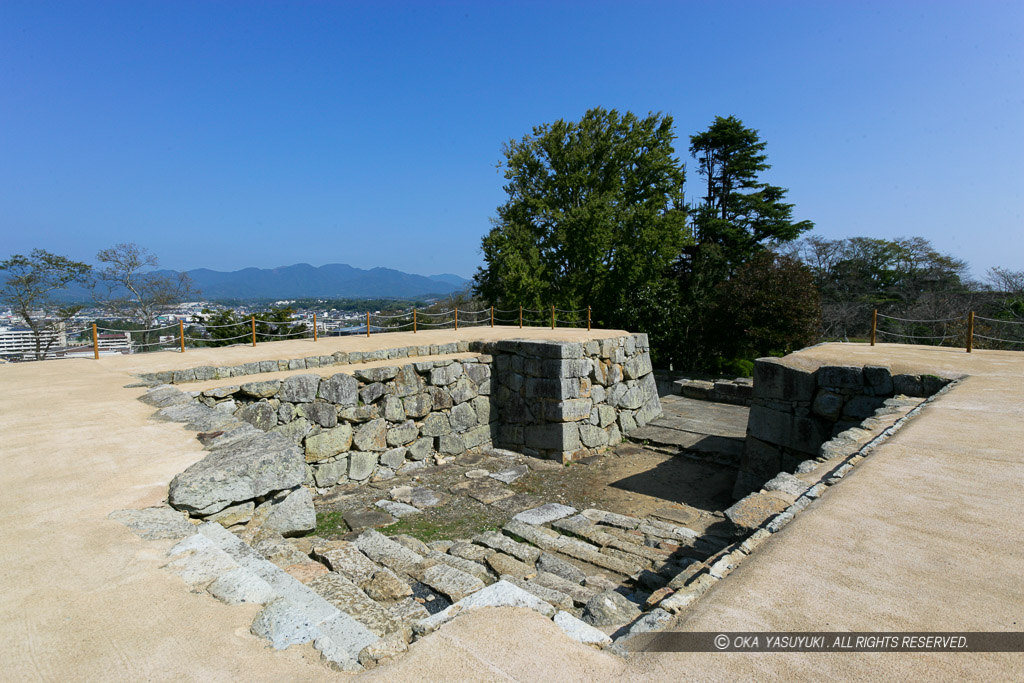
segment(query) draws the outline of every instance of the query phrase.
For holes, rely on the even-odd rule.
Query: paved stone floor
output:
[[[644,427],[633,432],[631,439],[668,452],[682,451],[709,456],[724,456],[724,461],[737,461],[742,454],[749,408],[741,406],[697,400],[675,395],[661,397],[664,414]]]
[[[176,363],[242,362],[259,356],[244,348],[226,350],[224,361],[211,351],[94,361],[74,360],[0,367],[0,526],[4,531],[4,553],[0,554],[0,647],[4,653],[3,677],[12,680],[335,680],[346,675],[327,670],[308,646],[276,653],[247,631],[256,607],[223,605],[204,595],[191,595],[178,578],[160,569],[168,543],[144,541],[106,516],[111,510],[159,504],[172,476],[205,455],[192,434],[175,424],[150,422],[151,409],[135,400],[142,390],[125,388],[130,372],[163,369]],[[800,353],[822,361],[890,364],[895,371],[966,373],[970,377],[938,400],[773,538],[679,620],[675,629],[694,631],[787,630],[1021,630],[1024,614],[1024,550],[1014,540],[1024,535],[1024,354],[887,345],[826,344]],[[550,620],[527,610],[493,608],[456,619],[414,645],[403,659],[362,675],[385,680],[866,680],[1016,680],[1024,666],[1022,654],[640,654],[625,660],[570,642]],[[301,342],[261,345],[260,356],[286,358],[302,355]]]

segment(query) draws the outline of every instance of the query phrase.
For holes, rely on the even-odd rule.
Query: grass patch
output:
[[[432,515],[408,515],[394,524],[377,530],[389,536],[404,534],[417,539],[425,543],[437,540],[452,540],[460,538],[468,538],[485,531],[496,531],[501,528],[494,520],[482,515],[463,515],[445,519]]]
[[[335,510],[334,511],[320,512],[316,514],[316,535],[323,537],[338,536],[348,533],[349,529],[343,518],[343,511]]]

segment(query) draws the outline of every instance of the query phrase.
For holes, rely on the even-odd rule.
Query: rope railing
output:
[[[337,335],[382,333],[411,329],[414,334],[421,327],[437,329],[494,326],[499,323],[522,327],[529,326],[582,326],[585,322],[587,330],[591,330],[591,308],[566,310],[552,306],[548,309],[498,309],[492,306],[485,308],[437,310],[433,311],[414,309],[408,312],[389,314],[365,312],[365,324],[342,328],[334,328]],[[255,346],[260,339],[282,339],[311,338],[316,343],[320,331],[327,331],[317,321],[317,312],[312,312],[312,328],[280,333],[280,329],[296,325],[307,325],[306,318],[294,320],[266,320],[251,314],[247,320],[221,324],[208,324],[199,319],[190,324],[190,330],[198,329],[203,332],[225,328],[247,329],[245,333],[228,337],[198,336],[186,335],[184,320],[158,327],[129,330],[105,327],[92,323],[94,358],[99,358],[99,331],[141,334],[176,329],[178,333],[160,341],[146,343],[132,342],[132,348],[144,348],[177,344],[184,353],[187,341],[194,344],[219,344],[247,339]],[[558,313],[569,316],[586,311],[586,319],[566,320],[557,317]],[[87,329],[66,334],[77,335],[89,333]],[[375,324],[375,322],[400,321],[392,324]],[[514,317],[501,317],[497,315],[519,314]],[[540,315],[539,320],[526,316]]]
[[[936,342],[940,346],[949,340],[962,343],[967,353],[973,352],[976,339],[997,344],[1024,345],[1024,339],[1009,339],[994,335],[994,333],[985,334],[993,324],[1006,323],[1014,325],[1024,325],[1024,321],[1002,320],[977,315],[971,310],[966,316],[936,319],[911,319],[881,314],[877,310],[873,310],[870,343],[874,347],[878,335],[891,338],[910,340],[912,342]],[[890,329],[879,329],[878,323],[879,319],[890,320],[911,325],[941,325],[942,335],[918,333],[912,329],[901,329],[897,331]],[[977,320],[989,324],[982,326],[982,332],[976,329]]]

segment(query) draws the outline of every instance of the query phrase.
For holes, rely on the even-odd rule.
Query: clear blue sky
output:
[[[481,261],[479,242],[504,194],[497,169],[502,142],[556,118],[578,118],[591,106],[670,113],[675,119],[680,156],[686,156],[687,136],[709,126],[715,115],[734,115],[761,132],[773,167],[766,178],[789,189],[797,218],[814,220],[822,237],[920,235],[968,261],[977,277],[994,264],[1024,270],[1024,3],[1018,2],[580,2],[434,2],[192,1],[64,2],[0,0],[0,258],[39,247],[90,262],[99,248],[133,240],[156,252],[165,267],[219,269],[334,263],[470,276]],[[691,172],[688,193],[700,194],[700,178]]]

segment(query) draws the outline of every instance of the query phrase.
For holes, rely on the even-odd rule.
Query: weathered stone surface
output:
[[[277,396],[280,400],[295,403],[308,403],[313,401],[317,395],[321,379],[319,375],[313,374],[307,374],[305,375],[297,375],[289,377],[283,380]]]
[[[425,437],[416,440],[408,446],[408,458],[414,461],[422,461],[433,453],[433,438]]]
[[[570,597],[575,605],[583,606],[591,599],[601,591],[591,586],[584,586],[565,579],[557,575],[543,571],[539,571],[537,576],[531,580],[534,583],[560,592]]]
[[[522,579],[509,575],[503,575],[499,578],[511,583],[559,609],[573,609],[574,605],[571,597],[563,592],[538,584],[531,580]]]
[[[669,624],[674,616],[664,609],[657,608],[643,615],[631,624],[626,637],[642,633],[648,633],[660,630]]]
[[[393,469],[397,469],[405,462],[406,454],[408,449],[404,447],[398,447],[387,450],[380,458],[380,463]]]
[[[817,381],[820,386],[852,391],[860,391],[864,385],[864,381],[862,368],[858,366],[822,366],[817,373]]]
[[[422,575],[422,582],[456,602],[482,589],[485,585],[479,578],[448,565],[439,563],[427,568]]]
[[[396,396],[389,395],[384,398],[383,405],[383,412],[384,418],[390,422],[402,422],[406,420],[406,414],[402,400]]]
[[[319,397],[330,403],[346,406],[356,406],[358,396],[358,381],[352,376],[342,373],[338,373],[329,378],[325,378],[320,381],[318,392]]]
[[[891,395],[894,390],[893,381],[890,369],[884,366],[867,366],[863,367],[864,379],[867,386],[876,396],[882,396]]]
[[[498,581],[428,618],[419,622],[413,628],[420,636],[429,633],[461,613],[475,609],[487,607],[524,607],[535,610],[547,617],[552,617],[556,611],[554,607],[529,593],[506,581]]]
[[[302,441],[311,430],[312,426],[310,422],[304,418],[297,418],[291,420],[284,424],[279,424],[271,429],[270,431],[281,435],[295,443],[301,443]],[[280,409],[278,412],[280,416]]]
[[[452,544],[448,551],[453,556],[475,562],[484,562],[488,556],[494,554],[494,550],[489,548],[464,541],[457,541]]]
[[[433,401],[429,394],[423,393],[406,397],[402,400],[405,413],[408,417],[416,419],[425,417],[432,409],[433,405]]]
[[[421,510],[413,506],[407,504],[394,501],[384,500],[379,500],[374,504],[378,507],[384,510],[395,517],[400,518],[412,514],[420,513]]]
[[[623,369],[624,375],[627,380],[638,379],[652,372],[652,367],[650,357],[648,353],[640,353],[627,360],[623,365]]]
[[[348,457],[333,461],[317,464],[313,469],[314,481],[318,487],[328,487],[336,485],[343,478],[347,478],[348,466]]]
[[[301,484],[305,477],[305,464],[303,455],[297,446],[284,437],[276,434],[262,434],[255,438],[218,449],[174,477],[169,488],[169,501],[173,507],[202,515],[212,514],[234,503],[253,499],[273,491],[291,489]]]
[[[351,426],[347,424],[342,424],[330,429],[324,430],[317,434],[305,438],[305,462],[317,462],[333,457],[350,449],[353,441],[353,431]]]
[[[541,425],[528,425],[525,430],[525,446],[540,450],[553,450],[561,452],[574,451],[580,447],[579,432],[575,424],[545,424]]]
[[[809,368],[797,367],[790,361],[777,358],[759,358],[754,363],[754,398],[784,399],[794,401],[812,401],[817,385],[816,371]]]
[[[245,395],[257,398],[269,398],[278,394],[281,384],[281,380],[267,380],[269,381],[250,382],[242,384],[240,388],[240,392]]]
[[[725,515],[732,523],[734,527],[734,533],[739,536],[753,531],[769,519],[785,510],[787,503],[767,494],[752,493],[734,504],[725,511]]]
[[[178,511],[167,507],[151,507],[142,509],[130,509],[115,511],[109,514],[108,518],[122,523],[139,536],[147,540],[170,539],[178,539],[193,535],[195,531],[195,526],[188,522],[187,517]]]
[[[456,434],[446,434],[439,437],[439,451],[444,454],[455,455],[462,454],[466,449],[465,439],[460,435]]]
[[[346,576],[358,584],[368,581],[382,568],[367,557],[352,543],[348,541],[328,541],[315,544],[313,548],[312,556],[320,561],[324,562],[330,569]]]
[[[384,510],[380,509],[361,509],[357,510],[350,510],[344,514],[344,518],[347,525],[354,531],[358,531],[362,529],[368,529],[386,526],[396,523],[397,519]]]
[[[385,395],[386,391],[385,385],[381,383],[375,383],[364,386],[359,392],[359,397],[363,403],[368,405],[373,403]]]
[[[600,648],[606,646],[612,642],[609,636],[597,629],[563,610],[558,612],[553,619],[554,623],[570,638],[585,645],[594,646]]]
[[[312,580],[307,585],[330,603],[343,612],[348,614],[378,636],[382,636],[398,628],[399,624],[393,615],[372,599],[355,583],[340,573],[330,572]]]
[[[844,401],[841,395],[825,389],[819,390],[812,405],[813,412],[828,419],[837,419],[842,410]]]
[[[284,598],[279,598],[266,606],[257,616],[250,629],[253,634],[269,640],[275,649],[285,649],[292,645],[306,643],[312,641],[322,634],[307,614]]]
[[[600,427],[588,424],[580,425],[579,429],[580,439],[583,445],[589,448],[600,448],[608,445],[609,437],[607,432]]]
[[[437,411],[450,409],[453,405],[452,399],[449,393],[441,387],[432,386],[428,388],[428,393],[431,398],[433,405],[433,410]]]
[[[539,525],[549,523],[576,513],[575,508],[555,503],[549,503],[538,507],[518,513],[513,519],[530,524]]]
[[[442,436],[451,432],[451,427],[448,416],[443,413],[434,412],[427,416],[421,429],[421,433],[425,436],[432,437]]]
[[[234,416],[246,422],[263,431],[268,431],[272,428],[277,425],[277,413],[273,406],[266,402],[259,402],[243,406],[234,412]]]
[[[461,364],[457,363],[452,363],[447,365],[433,368],[430,375],[430,383],[435,386],[446,386],[455,382],[459,377],[463,375],[463,368]]]
[[[514,491],[489,478],[475,479],[456,484],[451,487],[452,493],[463,493],[486,505],[494,503],[514,495]]]
[[[491,432],[490,425],[485,424],[474,428],[461,435],[464,444],[467,449],[471,449],[490,444],[491,440]]]
[[[366,451],[381,452],[387,450],[387,442],[386,438],[387,430],[387,422],[382,418],[378,418],[364,424],[359,427],[356,432],[354,438],[354,443],[357,449],[361,451]]]
[[[333,428],[337,423],[337,411],[333,404],[322,402],[312,402],[314,403],[300,404],[297,410],[297,414],[324,428]]]
[[[449,419],[452,429],[459,434],[477,425],[477,416],[471,405],[467,403],[461,403],[452,408]]]
[[[248,501],[230,506],[206,518],[209,521],[217,522],[226,527],[229,527],[247,522],[252,518],[255,509],[255,505],[253,501]]]
[[[373,530],[367,530],[358,536],[355,541],[357,548],[374,561],[398,572],[407,573],[414,570],[417,565],[423,561],[423,557],[398,543]]]
[[[350,480],[357,481],[362,481],[370,477],[377,465],[379,454],[375,452],[354,451],[349,454],[348,476]]]
[[[419,436],[419,431],[415,424],[412,420],[407,420],[401,424],[392,426],[387,429],[386,438],[386,442],[388,446],[404,446],[413,442]]]
[[[546,573],[554,575],[568,582],[575,584],[582,584],[586,578],[586,574],[579,568],[549,553],[542,553],[539,558],[536,566],[542,573]]]
[[[472,539],[474,543],[500,551],[532,565],[539,559],[541,552],[538,548],[515,541],[499,532],[488,531],[477,535]]]
[[[398,367],[390,366],[377,366],[379,367],[362,368],[358,368],[353,371],[353,375],[357,378],[367,383],[377,383],[384,382],[393,378],[398,374]]]
[[[492,478],[506,484],[511,484],[526,475],[529,471],[528,465],[516,465],[518,466],[487,475]]]
[[[311,492],[304,487],[300,487],[285,497],[283,501],[273,506],[262,526],[266,529],[277,532],[286,537],[302,535],[314,531],[316,524],[316,516]]]
[[[615,591],[604,591],[593,598],[584,606],[583,618],[585,622],[594,626],[611,626],[628,623],[640,615],[641,611],[636,605]]]
[[[398,397],[403,398],[422,392],[425,386],[423,381],[417,373],[412,365],[406,365],[401,367],[395,377],[394,382],[395,392]]]
[[[386,607],[389,611],[402,625],[410,627],[414,624],[429,617],[430,613],[419,603],[412,598],[408,597]],[[411,590],[406,584],[406,588],[410,591],[407,595],[411,595]]]
[[[360,586],[369,597],[382,602],[391,602],[410,597],[413,592],[411,586],[399,578],[391,569],[381,568],[368,580],[361,582]]]
[[[537,571],[533,566],[529,565],[501,552],[497,552],[485,558],[487,563],[499,576],[504,575],[509,575],[523,579],[531,578],[537,576]]]
[[[391,495],[394,500],[403,503],[415,506],[417,508],[425,508],[434,507],[443,504],[447,498],[443,494],[425,487],[418,487],[402,486],[391,490]]]
[[[359,663],[368,670],[380,665],[389,663],[408,650],[408,645],[405,635],[399,631],[395,631],[384,637],[360,651],[358,658]]]
[[[790,473],[781,472],[772,479],[765,483],[763,487],[766,491],[779,491],[794,496],[801,496],[810,486]]]
[[[268,583],[250,571],[240,567],[224,573],[206,588],[212,596],[225,603],[231,605],[247,603],[254,604],[266,604],[273,601],[279,596]]]
[[[304,584],[308,584],[317,578],[330,572],[323,564],[306,559],[302,562],[290,565],[283,566],[282,569],[292,577]]]

